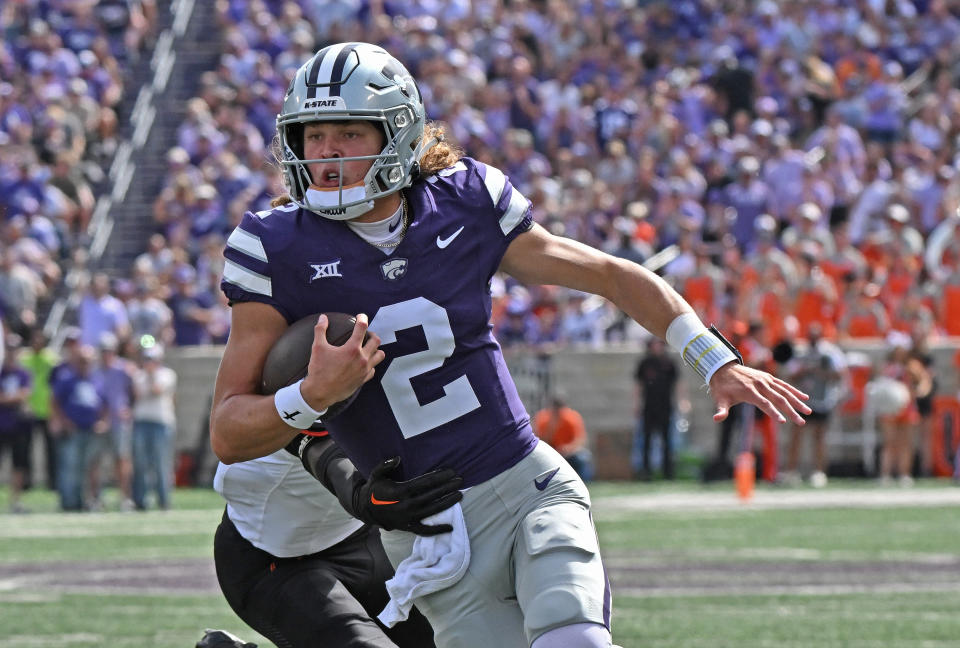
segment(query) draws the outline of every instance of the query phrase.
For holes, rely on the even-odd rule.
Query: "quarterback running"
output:
[[[533,221],[529,202],[500,170],[464,155],[445,141],[441,127],[427,123],[419,89],[403,65],[380,47],[364,43],[341,43],[321,49],[296,72],[277,120],[279,157],[290,194],[269,211],[247,214],[228,240],[222,289],[233,305],[232,327],[217,379],[210,427],[214,451],[226,465],[273,453],[319,420],[364,476],[395,455],[400,458],[397,479],[409,479],[446,467],[463,477],[464,499],[445,513],[453,529],[428,546],[419,535],[400,529],[382,532],[383,546],[398,574],[388,585],[395,606],[384,611],[390,625],[414,603],[430,621],[438,647],[610,647],[611,593],[599,552],[586,486],[561,456],[536,438],[491,328],[491,277],[500,270],[525,283],[555,284],[602,295],[677,350],[708,384],[721,421],[736,402],[750,402],[779,420],[801,424],[805,395],[782,380],[739,363],[736,351],[698,319],[688,304],[660,278],[635,264],[550,233]],[[340,347],[326,344],[324,316],[319,318],[306,378],[269,396],[256,390],[265,356],[286,327],[306,315],[335,311],[358,315],[353,337]],[[359,389],[359,395],[346,411],[325,421],[325,409]],[[442,574],[416,562],[442,544]]]

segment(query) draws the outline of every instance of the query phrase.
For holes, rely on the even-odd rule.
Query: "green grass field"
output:
[[[960,516],[957,505],[891,505],[817,507],[816,499],[799,509],[738,505],[728,483],[707,489],[692,483],[666,486],[655,484],[594,484],[595,519],[614,591],[614,639],[625,648],[681,647],[943,647],[960,645]],[[106,647],[113,648],[191,648],[207,626],[226,629],[261,646],[273,646],[237,620],[217,591],[212,574],[212,535],[223,509],[217,494],[206,490],[178,490],[169,512],[59,514],[52,494],[32,490],[25,499],[32,515],[0,515],[0,648]],[[827,491],[808,491],[809,498],[832,492],[873,492],[873,484],[833,482]],[[918,499],[956,492],[951,484],[927,482],[911,492]],[[674,511],[657,506],[659,498],[689,496],[690,502]],[[729,497],[728,506],[711,504]],[[764,494],[776,500],[776,490]]]

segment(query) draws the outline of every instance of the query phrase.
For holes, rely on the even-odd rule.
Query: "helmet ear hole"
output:
[[[286,124],[286,144],[298,159],[303,159],[304,144],[303,141],[304,126],[302,123]]]

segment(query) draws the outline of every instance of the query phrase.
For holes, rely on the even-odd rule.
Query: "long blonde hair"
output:
[[[430,175],[454,165],[457,161],[465,155],[463,150],[448,140],[444,126],[440,123],[431,121],[425,124],[423,138],[439,140],[433,146],[423,153],[420,159],[420,177]],[[286,193],[271,199],[270,207],[276,207],[292,203],[292,197]],[[272,147],[276,160],[279,152],[279,136],[275,136]]]
[[[435,138],[440,140],[422,155],[420,161],[420,167],[421,175],[429,175],[454,165],[458,160],[464,156],[464,151],[448,140],[444,126],[438,122],[428,122],[425,126],[423,138]]]

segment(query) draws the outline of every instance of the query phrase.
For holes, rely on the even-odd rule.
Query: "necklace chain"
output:
[[[390,239],[386,242],[379,242],[367,241],[372,245],[381,248],[393,248],[399,245],[404,238],[409,225],[409,221],[407,201],[406,197],[401,192],[401,205],[402,209],[401,226],[399,233],[395,237]]]

